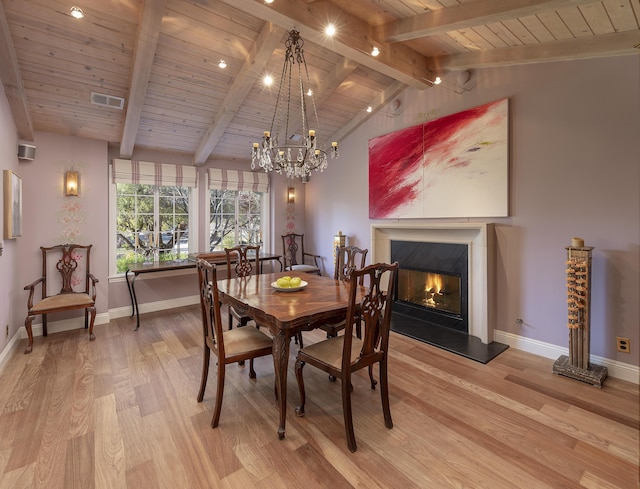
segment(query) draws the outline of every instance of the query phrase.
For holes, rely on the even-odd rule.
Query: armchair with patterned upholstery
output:
[[[47,315],[72,310],[84,309],[85,317],[85,329],[89,328],[89,340],[94,340],[93,328],[96,314],[95,302],[96,298],[96,285],[99,281],[90,271],[90,252],[93,245],[66,244],[49,247],[40,247],[42,254],[42,272],[41,277],[23,288],[29,291],[27,303],[28,312],[25,322],[29,342],[24,354],[32,352],[33,342],[32,322],[36,315],[42,315],[43,336],[47,336]],[[36,300],[36,287],[41,284],[40,300]],[[56,292],[50,292],[59,284],[61,288]]]

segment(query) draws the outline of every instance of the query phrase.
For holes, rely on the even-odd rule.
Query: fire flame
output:
[[[444,281],[442,275],[434,273],[426,273],[425,290],[425,295],[428,297],[426,303],[431,306],[435,306],[436,302],[434,298],[435,294],[442,294],[442,290],[444,285]]]

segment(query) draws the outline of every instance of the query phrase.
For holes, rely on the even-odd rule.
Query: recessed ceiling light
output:
[[[434,83],[436,85],[440,84],[442,81],[442,79],[438,76],[436,76]]]
[[[218,64],[219,68],[223,69],[226,68],[227,65],[225,61],[224,60],[220,60],[220,62]]]
[[[273,79],[271,75],[265,75],[263,79],[263,81],[264,85],[269,86],[271,86],[273,82]]]
[[[70,15],[76,19],[80,19],[84,17],[84,13],[82,9],[76,6],[72,6],[70,9]]]
[[[378,47],[374,46],[371,52],[371,55],[374,57],[378,56],[380,53],[380,52]]]
[[[325,34],[331,37],[335,35],[336,31],[336,28],[334,24],[328,24],[325,29]]]
[[[264,0],[266,4],[269,4],[273,3],[274,0]]]
[[[309,88],[307,92],[307,96],[312,96],[313,94],[313,92],[311,88]]]
[[[369,114],[370,113],[372,112],[372,106],[368,106],[366,110]]]

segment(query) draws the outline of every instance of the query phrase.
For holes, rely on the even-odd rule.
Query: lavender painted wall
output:
[[[15,335],[20,325],[13,319],[22,307],[18,299],[21,295],[21,290],[16,287],[19,276],[18,251],[23,238],[4,240],[3,234],[0,230],[0,241],[3,245],[3,251],[0,257],[0,310],[0,353],[4,350],[8,343]],[[2,84],[0,85],[0,170],[13,170],[22,177],[21,168],[17,156],[17,148],[18,140],[17,131],[11,115],[8,102]],[[4,215],[4,199],[0,196],[0,221]],[[6,335],[5,326],[9,324],[9,335]]]
[[[496,219],[497,261],[498,330],[565,347],[567,343],[564,262],[565,249],[574,235],[584,238],[587,245],[594,246],[593,271],[592,354],[638,366],[640,348],[632,346],[632,355],[617,353],[614,347],[615,336],[629,337],[632,345],[640,345],[638,297],[640,293],[640,167],[638,159],[640,152],[640,57],[626,57],[479,70],[474,90],[460,94],[438,87],[421,92],[409,89],[401,96],[403,111],[393,118],[383,110],[341,143],[341,159],[331,162],[326,173],[313,175],[309,184],[298,184],[295,211],[296,229],[306,233],[307,248],[322,255],[326,274],[332,274],[332,239],[339,229],[349,236],[348,243],[370,248],[367,172],[368,138],[505,97],[510,98],[510,218]],[[10,323],[10,339],[23,324],[27,305],[23,286],[38,276],[38,246],[61,240],[59,214],[68,198],[61,196],[64,165],[77,163],[81,173],[82,235],[95,244],[94,271],[100,280],[98,314],[129,304],[124,281],[107,286],[108,154],[106,143],[43,133],[36,133],[36,161],[19,163],[16,156],[17,135],[4,94],[0,93],[0,155],[4,169],[13,169],[23,177],[25,236],[5,241],[0,263],[0,327]],[[273,247],[280,250],[279,237],[292,217],[285,204],[286,178],[273,176]],[[154,301],[167,290],[159,282],[141,302]],[[8,345],[4,334],[0,334],[0,352]],[[179,294],[192,295],[187,282]],[[516,317],[525,320],[522,328],[515,325]],[[161,161],[174,162],[173,155]]]
[[[370,226],[374,221],[368,220],[368,139],[504,97],[510,98],[510,217],[487,220],[497,223],[497,329],[561,347],[569,345],[566,321],[565,248],[574,236],[584,238],[586,246],[593,246],[592,332],[591,351],[595,355],[638,366],[640,347],[632,348],[632,354],[616,353],[615,336],[623,336],[639,347],[640,242],[640,57],[635,55],[603,59],[541,64],[480,70],[476,74],[476,88],[458,95],[442,86],[423,91],[409,89],[400,96],[403,110],[394,118],[382,110],[340,144],[341,157],[322,175],[313,176],[306,193],[307,233],[318,253],[331,259],[331,238],[339,229],[348,235],[348,243],[370,248]],[[524,326],[516,326],[516,318],[523,318]]]
[[[20,265],[17,287],[19,291],[18,314],[14,319],[18,324],[23,323],[26,312],[27,292],[22,290],[24,286],[39,277],[41,272],[41,253],[39,247],[73,242],[81,244],[93,244],[91,260],[91,271],[99,280],[97,293],[96,308],[98,315],[108,313],[108,270],[107,266],[108,238],[107,218],[108,214],[108,197],[105,183],[107,176],[107,143],[75,137],[60,136],[49,133],[37,132],[35,136],[36,156],[35,160],[20,165],[20,172],[23,179],[23,235],[20,239],[18,258]],[[64,192],[64,172],[72,167],[80,173],[79,193],[78,197],[65,197]],[[68,314],[83,317],[82,312]],[[37,317],[33,324],[42,322]],[[50,318],[54,321],[60,318]]]

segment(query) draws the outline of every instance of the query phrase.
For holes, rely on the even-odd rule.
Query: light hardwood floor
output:
[[[0,488],[13,488],[174,488],[377,488],[638,488],[639,408],[638,385],[610,378],[601,389],[550,373],[553,361],[509,348],[486,366],[392,333],[389,371],[393,430],[384,427],[378,389],[371,391],[365,370],[353,378],[354,423],[359,450],[353,454],[348,451],[343,428],[339,383],[330,383],[325,374],[307,366],[305,370],[307,393],[306,417],[296,418],[294,411],[298,396],[292,365],[297,346],[293,345],[288,380],[288,413],[286,439],[277,440],[277,411],[274,402],[274,378],[271,357],[256,360],[257,380],[248,379],[248,367],[233,365],[228,368],[220,427],[209,428],[215,392],[215,367],[213,363],[204,403],[196,403],[202,355],[199,307],[193,306],[141,316],[141,331],[133,332],[134,320],[126,317],[95,328],[97,341],[90,343],[85,330],[36,337],[32,355],[14,354],[0,375]],[[322,338],[320,333],[304,333],[307,343]]]

